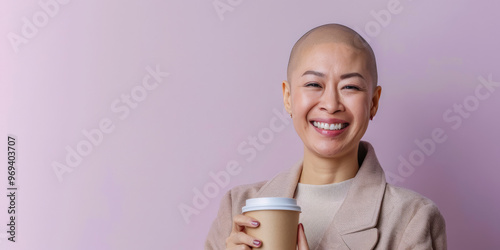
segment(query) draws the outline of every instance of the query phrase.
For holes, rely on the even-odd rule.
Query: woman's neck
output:
[[[355,177],[356,174],[359,168],[358,157],[358,148],[356,147],[353,151],[336,158],[326,158],[320,157],[305,149],[304,152],[304,156],[302,172],[298,183],[320,185],[335,183],[341,182]]]

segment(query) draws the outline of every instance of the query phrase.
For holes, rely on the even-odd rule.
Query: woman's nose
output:
[[[340,97],[340,95],[336,89],[334,88],[328,88],[330,89],[326,89],[321,98],[320,103],[320,108],[325,111],[329,113],[333,114],[340,111],[344,111],[345,108]]]

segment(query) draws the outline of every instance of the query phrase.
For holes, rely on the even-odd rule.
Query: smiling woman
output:
[[[313,29],[300,38],[292,49],[288,65],[287,80],[282,82],[284,106],[292,119],[294,127],[304,146],[304,157],[289,170],[279,174],[271,180],[233,188],[223,198],[218,215],[211,228],[205,245],[205,249],[247,249],[265,247],[266,242],[247,234],[246,228],[259,228],[261,222],[248,216],[240,214],[246,200],[251,198],[270,197],[295,198],[302,209],[298,229],[298,249],[446,249],[445,222],[436,205],[430,200],[412,191],[386,184],[385,175],[370,143],[361,140],[367,130],[369,122],[377,113],[382,88],[377,83],[377,71],[374,53],[366,41],[350,28],[337,24],[328,24]]]

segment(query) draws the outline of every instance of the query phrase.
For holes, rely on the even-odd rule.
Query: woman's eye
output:
[[[322,87],[317,83],[310,83],[306,84],[307,87],[311,86],[312,87]]]
[[[347,89],[361,90],[360,89],[360,88],[354,85],[347,85],[342,88]]]

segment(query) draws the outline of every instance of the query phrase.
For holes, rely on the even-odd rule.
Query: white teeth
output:
[[[314,121],[313,124],[316,127],[327,130],[339,130],[345,127],[342,123],[329,124],[327,123],[320,122]]]

